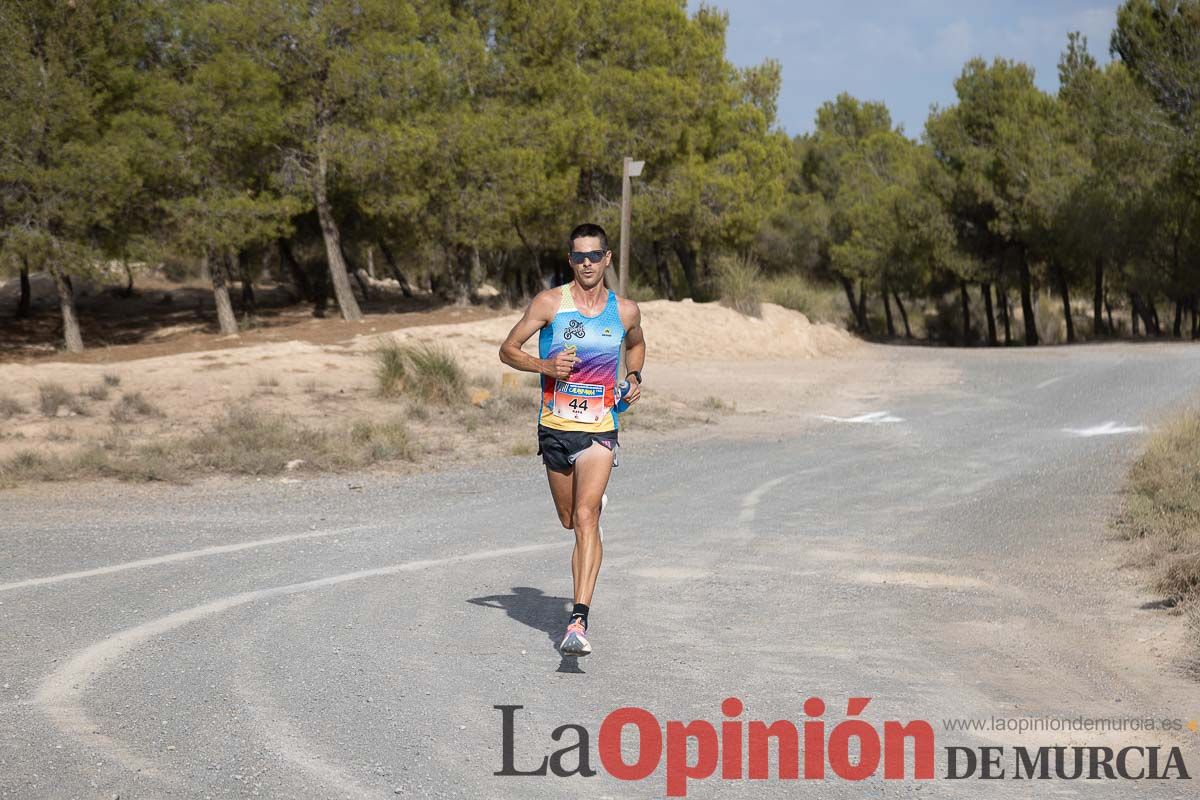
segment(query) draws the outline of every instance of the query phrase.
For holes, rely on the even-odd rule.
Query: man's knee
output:
[[[572,515],[569,511],[559,511],[558,514],[560,522],[565,529],[573,529],[575,524]]]
[[[595,527],[598,523],[599,515],[599,506],[580,506],[575,509],[573,516],[575,529]]]

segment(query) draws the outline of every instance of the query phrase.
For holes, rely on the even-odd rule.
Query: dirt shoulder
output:
[[[537,376],[516,373],[499,362],[497,348],[520,314],[463,308],[463,320],[398,314],[369,317],[364,323],[321,320],[223,338],[191,332],[164,342],[115,347],[83,356],[0,364],[0,412],[8,415],[0,439],[0,464],[8,464],[6,484],[54,478],[55,459],[79,459],[90,450],[94,461],[110,453],[179,446],[204,447],[212,437],[235,435],[221,425],[234,412],[255,415],[251,430],[234,431],[250,449],[269,421],[287,420],[292,429],[271,436],[310,440],[320,432],[359,439],[381,457],[363,460],[359,456],[308,458],[298,452],[294,472],[379,465],[397,469],[417,469],[502,456],[535,454],[533,422],[537,404]],[[803,315],[774,305],[765,305],[762,318],[747,317],[719,305],[655,301],[642,305],[648,352],[644,400],[621,421],[625,436],[652,438],[705,435],[714,428],[746,434],[777,431],[782,419],[794,425],[836,396],[842,408],[877,397],[890,360],[888,349],[866,345],[833,326],[811,324]],[[449,404],[428,404],[414,397],[381,398],[376,391],[376,350],[385,342],[435,345],[451,352],[468,377],[464,396]],[[914,387],[947,379],[935,368],[908,374],[907,383]],[[384,449],[362,431],[364,425],[394,426]],[[403,427],[403,446],[396,445],[395,427]],[[134,474],[143,479],[176,476]]]

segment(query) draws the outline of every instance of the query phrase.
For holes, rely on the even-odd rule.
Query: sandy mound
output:
[[[675,360],[695,358],[711,359],[808,358],[835,355],[858,345],[859,341],[842,329],[826,324],[813,324],[804,314],[773,304],[762,304],[762,318],[748,317],[716,303],[697,304],[689,299],[678,302],[660,300],[642,304],[643,325],[647,338],[648,350],[656,358]]]
[[[230,408],[250,405],[317,426],[344,425],[357,418],[380,418],[403,411],[403,401],[376,397],[373,351],[384,340],[434,343],[451,349],[471,379],[493,385],[512,370],[498,360],[498,346],[521,315],[515,312],[503,316],[371,332],[319,343],[294,339],[250,344],[240,337],[210,337],[210,349],[128,360],[117,358],[97,364],[54,361],[0,364],[0,398],[10,402],[0,441],[0,460],[26,448],[65,453],[110,434],[115,408],[125,394],[139,393],[161,412],[128,425],[127,435],[144,442],[158,437],[189,435]],[[833,326],[811,324],[802,314],[772,305],[764,305],[762,318],[750,318],[716,304],[656,301],[641,304],[649,351],[647,369],[654,370],[659,416],[682,419],[681,413],[717,391],[729,403],[753,409],[755,397],[782,397],[784,387],[806,397],[833,365],[827,360],[820,369],[811,369],[807,360],[867,347]],[[40,412],[40,387],[56,382],[77,399],[50,418]],[[528,392],[532,409],[535,398],[531,375],[517,385]],[[445,433],[440,430],[423,433],[431,442]],[[528,352],[536,352],[536,335],[525,345]],[[653,411],[651,403],[641,410],[643,420]],[[106,391],[103,382],[106,376],[115,384]],[[508,453],[501,441],[496,452]]]
[[[813,324],[803,314],[772,304],[763,304],[761,318],[749,317],[715,303],[696,304],[689,299],[678,302],[659,300],[640,304],[647,343],[649,361],[738,360],[808,358],[836,355],[859,346],[860,342],[845,331],[827,324]],[[501,367],[496,353],[504,338],[521,316],[515,313],[476,322],[429,326],[399,330],[383,336],[356,336],[352,345],[355,350],[372,349],[382,339],[390,337],[401,342],[426,342],[440,344],[453,350],[469,370],[488,370]],[[527,352],[536,353],[536,334],[526,345]]]

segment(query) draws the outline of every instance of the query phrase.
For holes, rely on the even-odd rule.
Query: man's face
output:
[[[598,237],[580,237],[573,241],[572,250],[568,255],[570,264],[575,276],[575,280],[584,288],[591,288],[603,281],[605,271],[611,263],[611,251],[606,250]]]

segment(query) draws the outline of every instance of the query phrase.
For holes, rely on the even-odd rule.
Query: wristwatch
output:
[[[642,383],[642,376],[639,370],[633,370],[628,372],[626,376],[626,380],[631,375],[635,376],[640,387]]]

